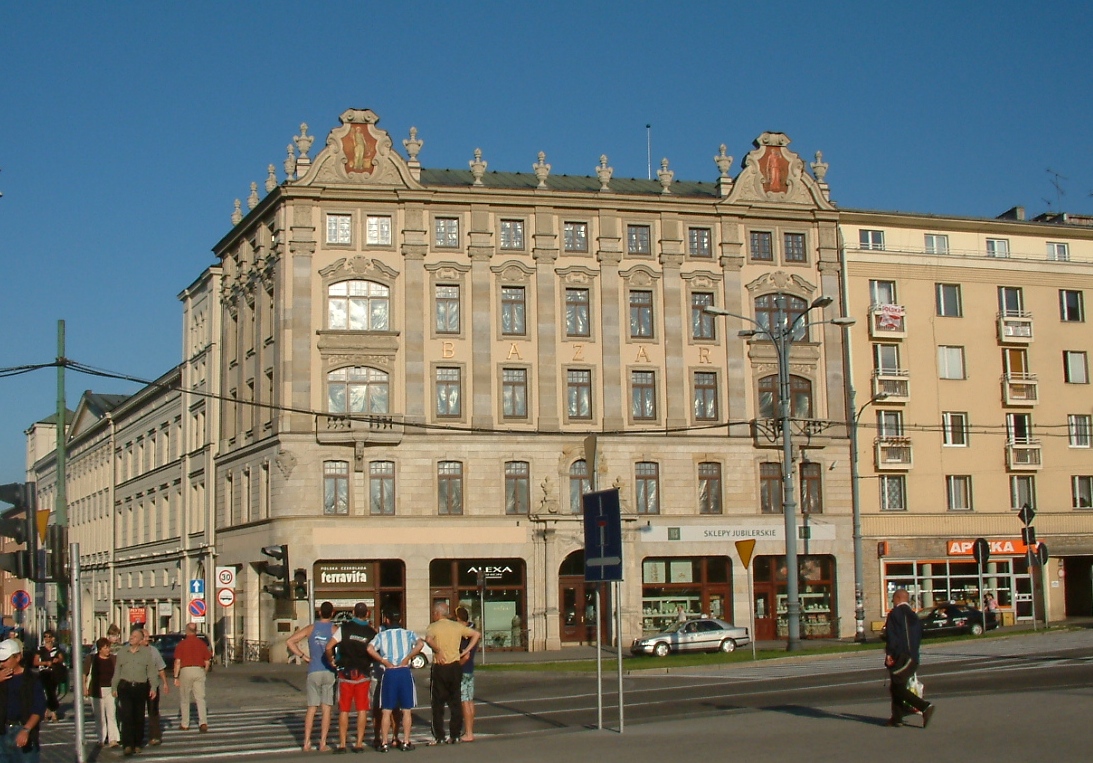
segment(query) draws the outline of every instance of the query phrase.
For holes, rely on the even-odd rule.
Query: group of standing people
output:
[[[162,725],[160,713],[160,698],[170,692],[166,674],[167,666],[159,650],[152,646],[147,632],[142,628],[135,628],[130,632],[127,646],[120,645],[120,629],[113,625],[107,635],[95,642],[95,654],[86,667],[84,694],[92,700],[96,712],[99,740],[104,747],[122,747],[125,757],[142,752],[146,716],[148,723],[148,744],[155,747],[162,742]],[[185,636],[176,648],[173,664],[174,685],[180,688],[182,719],[181,730],[189,730],[191,696],[196,702],[201,732],[207,732],[207,708],[205,700],[205,675],[211,667],[212,655],[207,644],[198,637],[195,624],[187,625]]]
[[[457,607],[455,620],[450,618],[447,603],[436,603],[432,621],[423,638],[411,630],[401,627],[399,612],[391,611],[383,614],[383,628],[377,631],[369,621],[370,609],[364,601],[355,604],[352,618],[339,626],[333,623],[334,607],[329,601],[320,604],[318,620],[294,633],[286,643],[289,650],[307,663],[307,711],[305,717],[303,750],[315,750],[312,739],[315,716],[321,712],[319,751],[327,751],[335,690],[338,696],[339,716],[338,744],[333,753],[363,752],[368,716],[373,716],[373,748],[384,753],[393,748],[408,752],[415,748],[411,739],[412,711],[417,703],[416,688],[410,665],[427,642],[433,651],[431,683],[433,744],[473,741],[474,657],[481,634],[470,624],[467,608]],[[349,714],[355,710],[357,716],[355,745],[347,747]],[[449,734],[444,733],[444,708],[450,708]]]

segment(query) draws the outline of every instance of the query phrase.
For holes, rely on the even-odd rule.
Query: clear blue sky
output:
[[[841,206],[992,217],[1019,203],[1036,215],[1057,202],[1048,167],[1064,175],[1063,210],[1092,213],[1093,32],[1088,3],[709,3],[705,2],[279,3],[188,2],[20,3],[8,0],[0,12],[0,368],[49,361],[56,355],[56,321],[67,320],[67,356],[96,367],[153,379],[180,361],[181,321],[177,296],[211,261],[210,247],[229,230],[233,198],[245,199],[251,181],[263,182],[270,162],[282,173],[286,146],[305,120],[317,138],[313,156],[344,108],[371,107],[397,142],[416,124],[425,143],[420,159],[426,167],[464,168],[480,146],[491,170],[528,171],[542,149],[555,172],[591,175],[601,153],[607,153],[618,177],[647,175],[645,125],[651,122],[654,163],[668,156],[679,179],[712,180],[717,174],[712,158],[721,142],[739,161],[762,130],[786,131],[802,156],[823,150],[833,197]],[[54,370],[0,379],[0,483],[23,479],[24,429],[55,410]],[[82,391],[130,392],[134,386],[69,373],[69,405],[74,407]]]

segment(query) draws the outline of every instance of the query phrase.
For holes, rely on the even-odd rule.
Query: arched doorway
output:
[[[601,603],[604,621],[602,644],[611,645],[611,620],[610,585],[585,582],[584,574],[585,561],[584,550],[580,549],[569,554],[559,567],[559,593],[560,639],[563,644],[590,644],[595,643],[597,621],[595,607],[595,596],[597,584],[601,586]]]

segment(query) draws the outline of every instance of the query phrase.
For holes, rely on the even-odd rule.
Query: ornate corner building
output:
[[[157,630],[178,630],[190,617],[191,580],[206,581],[209,627],[232,640],[275,646],[311,616],[306,601],[287,602],[263,593],[264,547],[283,543],[318,601],[346,610],[359,600],[400,612],[411,627],[425,627],[433,601],[465,602],[495,648],[540,650],[596,640],[593,589],[585,584],[581,495],[592,489],[619,488],[623,517],[622,643],[691,614],[754,623],[760,640],[786,635],[782,443],[776,422],[784,389],[790,401],[802,637],[850,636],[855,628],[854,515],[849,433],[856,426],[866,617],[879,620],[894,585],[912,586],[922,605],[969,595],[962,540],[984,536],[1000,542],[989,584],[1017,617],[1031,617],[1022,589],[1036,578],[1004,544],[1021,534],[1013,509],[1037,489],[1038,526],[1053,553],[1042,582],[1050,615],[1059,617],[1089,598],[1091,434],[1084,301],[1093,262],[1093,228],[1054,221],[976,220],[839,210],[831,200],[822,155],[806,165],[781,133],[760,134],[738,171],[721,145],[713,182],[677,181],[666,158],[652,180],[615,178],[605,155],[587,176],[554,175],[542,152],[524,173],[490,171],[478,149],[465,170],[429,170],[418,160],[424,144],[413,128],[399,151],[373,111],[350,109],[314,157],[306,125],[289,146],[281,182],[271,164],[263,196],[236,202],[231,231],[214,246],[217,262],[183,292],[184,358],[178,369],[107,413],[78,419],[70,426],[72,526],[88,575],[83,609],[95,634],[139,609]],[[779,356],[768,334],[784,314],[799,320],[788,344],[788,380],[779,385]],[[235,604],[215,605],[213,568],[236,567]],[[756,539],[753,593],[732,541]],[[51,455],[31,458],[41,489],[49,491]],[[847,315],[857,320],[850,330],[830,321]],[[1005,239],[1008,257],[987,249]],[[1045,469],[1061,476],[1034,484]]]

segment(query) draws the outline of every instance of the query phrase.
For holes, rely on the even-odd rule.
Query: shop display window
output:
[[[800,605],[801,637],[820,638],[833,637],[838,633],[835,599],[835,562],[832,556],[807,555],[798,557],[798,590]],[[754,561],[754,577],[757,638],[785,638],[788,634],[786,579],[786,565],[784,556],[759,556]],[[773,628],[759,621],[772,619],[770,601],[772,593],[777,618]]]
[[[691,618],[710,617],[731,621],[731,561],[726,557],[692,557],[670,558],[648,558],[643,561],[642,620],[643,632],[647,634],[659,632],[678,621]]]
[[[430,562],[430,587],[432,594],[432,603],[443,602],[452,610],[460,604],[468,608],[472,620],[483,634],[483,639],[488,649],[527,649],[525,562],[521,559],[477,559],[467,560],[435,559]]]
[[[885,612],[892,607],[892,595],[898,588],[905,588],[910,595],[910,604],[917,610],[944,603],[962,603],[978,607],[980,603],[978,564],[971,560],[925,560],[917,561],[884,562]],[[1007,609],[1014,607],[1014,573],[1021,574],[1024,569],[1015,569],[1011,559],[989,561],[984,571],[983,582],[984,593],[992,593],[1000,608]]]

